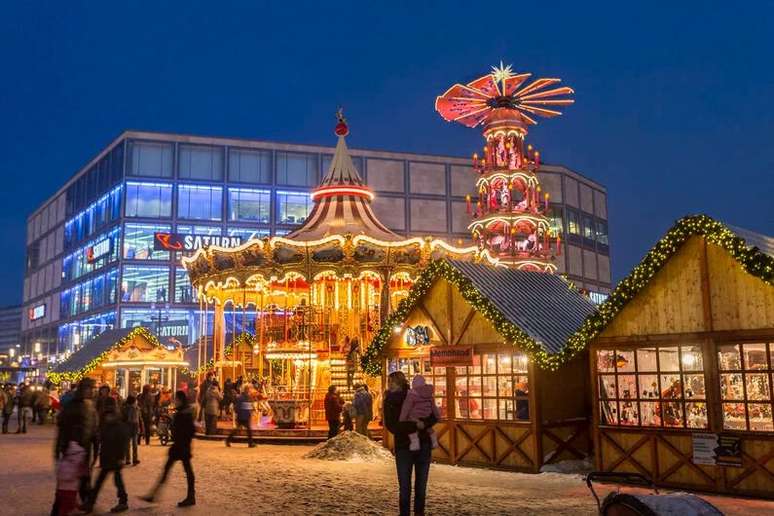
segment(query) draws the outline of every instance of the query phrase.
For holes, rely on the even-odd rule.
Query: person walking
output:
[[[253,409],[252,401],[250,395],[248,386],[244,386],[242,392],[237,398],[235,407],[236,415],[236,423],[226,440],[226,446],[230,448],[233,437],[241,427],[245,427],[248,438],[248,447],[251,448],[255,447],[252,435],[251,420]]]
[[[16,398],[15,387],[13,384],[5,384],[2,395],[2,433],[7,435],[8,431],[9,421],[13,413]]]
[[[110,397],[103,400],[99,434],[100,434],[100,447],[99,456],[101,468],[87,502],[82,507],[83,511],[87,514],[92,512],[103,483],[109,474],[113,473],[115,485],[117,489],[118,504],[110,509],[111,514],[128,510],[128,497],[121,473],[128,437],[127,424],[123,421],[118,409],[118,404],[114,398]]]
[[[73,397],[61,410],[57,420],[57,436],[54,449],[54,458],[59,465],[58,472],[67,488],[62,487],[64,499],[56,498],[52,514],[68,514],[62,511],[61,504],[68,505],[74,498],[70,501],[69,484],[74,483],[73,476],[77,478],[78,493],[83,504],[88,503],[90,490],[90,455],[97,432],[97,417],[93,402],[94,381],[89,378],[85,378],[80,381]]]
[[[205,404],[204,408],[205,414],[205,431],[206,435],[214,435],[217,431],[217,421],[219,416],[221,403],[223,396],[219,388],[218,382],[213,380],[210,384],[205,396]]]
[[[340,395],[337,392],[337,387],[334,385],[330,385],[324,400],[325,415],[329,426],[328,439],[335,437],[338,433],[341,423],[341,415],[344,402]]]
[[[44,385],[36,393],[34,410],[37,416],[37,421],[39,425],[43,425],[46,421],[51,408],[50,390]]]
[[[356,414],[355,422],[356,426],[356,431],[364,436],[368,437],[368,424],[373,418],[373,399],[366,384],[359,384],[354,395],[353,404]]]
[[[198,413],[197,417],[198,421],[202,421],[204,414],[205,400],[206,394],[213,380],[213,376],[214,376],[212,372],[208,372],[205,377],[205,381],[204,379],[199,386],[198,394],[197,399],[199,406]]]
[[[142,427],[142,432],[146,445],[150,445],[151,434],[154,408],[154,399],[152,394],[150,385],[146,384],[143,388],[138,400],[139,415],[140,415]]]
[[[384,402],[383,409],[385,427],[394,437],[394,448],[399,489],[399,507],[401,516],[409,516],[411,507],[412,471],[415,477],[414,486],[414,513],[418,515],[425,514],[426,492],[432,453],[432,443],[427,431],[438,421],[434,414],[416,421],[401,421],[400,416],[403,404],[409,391],[409,385],[404,374],[400,371],[395,371],[388,376],[388,388],[383,397]],[[410,449],[410,433],[418,432],[420,449],[414,451]]]
[[[17,423],[18,425],[16,433],[27,433],[27,422],[32,418],[34,402],[34,393],[29,385],[21,383],[18,391],[17,398]]]
[[[195,505],[195,480],[194,473],[191,463],[191,443],[195,432],[192,409],[188,402],[186,395],[183,391],[177,391],[175,395],[176,412],[172,421],[172,435],[173,441],[168,453],[168,458],[161,475],[160,479],[149,494],[141,498],[146,501],[152,503],[166,480],[171,469],[175,462],[181,461],[186,474],[187,484],[187,495],[185,499],[178,503],[178,507],[183,507]]]
[[[128,438],[125,451],[125,464],[129,466],[130,462],[134,465],[139,464],[138,453],[139,428],[140,416],[135,397],[130,394],[126,399],[123,408],[123,419],[127,426]]]

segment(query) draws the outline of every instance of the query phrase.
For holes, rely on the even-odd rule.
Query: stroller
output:
[[[156,431],[159,438],[161,444],[164,446],[171,440],[171,426],[172,418],[169,409],[165,408],[160,410]]]
[[[596,501],[600,516],[650,516],[673,515],[678,514],[682,516],[722,516],[722,512],[709,502],[692,494],[680,493],[660,494],[653,482],[639,473],[593,472],[587,475],[586,483]],[[593,486],[594,481],[619,484],[623,483],[650,489],[654,494],[633,494],[620,492],[620,488],[610,493],[601,502]]]

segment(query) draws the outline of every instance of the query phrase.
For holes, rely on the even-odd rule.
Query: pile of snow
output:
[[[555,463],[543,465],[540,470],[541,473],[551,473],[574,474],[585,474],[591,472],[593,469],[593,465],[589,459],[585,459],[583,460],[566,460]]]
[[[304,458],[337,461],[348,461],[377,462],[381,461],[392,460],[393,456],[389,451],[379,444],[360,434],[352,431],[346,431],[317,446],[305,455]]]

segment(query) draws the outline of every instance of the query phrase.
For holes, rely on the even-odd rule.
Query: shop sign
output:
[[[88,263],[92,263],[96,261],[102,257],[108,255],[111,251],[111,238],[106,238],[102,240],[91,246],[86,249],[86,258]]]
[[[693,464],[727,466],[734,467],[742,467],[741,440],[739,436],[728,434],[702,433],[694,433],[692,436],[693,458],[692,460]]]
[[[469,366],[473,364],[473,346],[437,346],[430,348],[430,362],[432,367]]]
[[[419,325],[407,328],[404,336],[405,342],[408,346],[421,346],[429,344],[430,340],[430,329],[428,326]]]
[[[237,247],[242,245],[242,237],[238,236],[198,235],[186,235],[180,234],[158,232],[154,234],[154,250],[159,251],[194,251],[211,246],[217,246],[227,248]]]
[[[45,317],[46,311],[46,304],[42,304],[34,307],[29,308],[28,313],[28,317],[30,321],[34,321]]]

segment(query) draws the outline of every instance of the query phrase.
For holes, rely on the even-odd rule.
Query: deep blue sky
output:
[[[576,2],[542,7],[539,2],[461,3],[329,2],[184,2],[7,2],[0,20],[0,171],[7,185],[0,192],[0,218],[5,252],[0,257],[0,305],[21,300],[26,216],[124,128],[332,144],[333,112],[343,104],[352,129],[350,146],[466,156],[481,146],[479,132],[443,122],[433,109],[434,98],[453,83],[481,76],[500,59],[537,76],[558,76],[576,90],[576,102],[558,119],[543,121],[529,134],[547,162],[564,164],[608,186],[614,279],[621,279],[678,217],[700,211],[739,226],[774,235],[774,68],[774,45],[770,30],[774,9],[771,3],[666,3]]]

